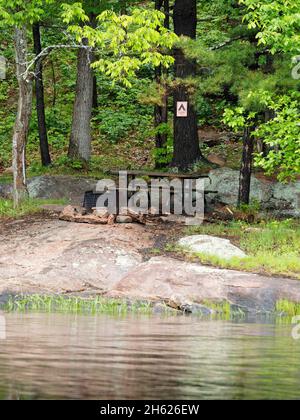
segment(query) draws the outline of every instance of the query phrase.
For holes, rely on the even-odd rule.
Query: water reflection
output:
[[[42,398],[133,399],[165,399],[218,398],[234,399],[249,398],[300,398],[300,341],[294,341],[291,337],[291,325],[285,325],[220,321],[202,321],[197,318],[181,317],[162,318],[158,317],[135,317],[117,318],[98,316],[51,314],[8,314],[6,318],[7,340],[0,340],[0,398]]]

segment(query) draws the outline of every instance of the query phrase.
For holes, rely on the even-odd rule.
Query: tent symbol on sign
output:
[[[188,102],[177,102],[177,117],[187,117],[188,115]]]

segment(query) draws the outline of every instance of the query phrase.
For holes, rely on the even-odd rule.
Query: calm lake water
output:
[[[300,399],[300,342],[291,339],[291,325],[285,324],[257,322],[253,323],[221,321],[207,321],[191,317],[134,317],[117,318],[106,316],[95,316],[52,314],[7,314],[6,319],[7,339],[0,341],[0,398],[5,399],[191,399],[243,399],[247,398],[282,399]]]

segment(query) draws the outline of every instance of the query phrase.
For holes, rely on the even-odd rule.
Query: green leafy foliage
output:
[[[156,162],[162,166],[166,166],[170,164],[172,160],[173,156],[173,151],[174,147],[173,142],[174,142],[172,129],[169,124],[163,123],[162,123],[155,129],[153,134],[159,133],[160,134],[166,134],[167,136],[167,140],[163,147],[159,148],[155,148],[153,151],[153,157],[155,161]]]
[[[29,25],[37,21],[44,15],[45,11],[45,6],[52,3],[55,0],[0,0],[0,26],[5,26],[9,25],[14,26],[18,26]]]
[[[68,30],[79,44],[83,39],[88,39],[89,45],[99,51],[99,58],[91,65],[96,69],[104,73],[113,80],[118,80],[128,87],[132,85],[131,80],[143,66],[152,66],[157,67],[161,65],[168,68],[174,61],[173,57],[161,52],[162,48],[171,50],[177,39],[175,34],[164,28],[164,14],[156,10],[137,8],[132,8],[130,15],[118,14],[112,10],[106,10],[98,15],[97,20],[98,24],[96,28],[85,24],[89,19],[82,7],[81,3],[70,4],[63,4],[63,19],[65,23],[69,25]],[[75,24],[79,20],[83,24]]]
[[[98,100],[98,109],[94,111],[94,115],[92,124],[95,133],[98,133],[98,142],[102,139],[106,139],[112,143],[116,143],[120,140],[125,138],[134,132],[136,137],[144,139],[149,132],[152,122],[152,111],[149,106],[141,104],[139,100],[139,94],[143,87],[149,83],[148,79],[144,78],[138,79],[132,79],[130,88],[126,88],[123,84],[116,82],[113,87],[109,77],[100,73],[97,75],[98,85],[102,87]]]
[[[285,95],[274,99],[270,99],[268,104],[269,108],[273,110],[276,116],[266,124],[262,124],[257,130],[256,135],[261,137],[264,141],[271,149],[267,156],[260,154],[256,157],[256,164],[264,168],[267,174],[271,174],[275,172],[279,169],[278,178],[281,181],[294,180],[296,176],[300,174],[300,135],[299,106],[300,94],[295,92],[290,95]]]
[[[300,0],[240,0],[240,4],[247,6],[247,13],[244,18],[248,23],[249,28],[258,29],[257,37],[259,44],[270,46],[270,51],[274,54],[277,52],[289,52],[298,53],[300,50]]]
[[[226,124],[235,131],[238,132],[242,128],[244,128],[253,125],[253,121],[256,117],[256,113],[254,112],[247,113],[246,110],[242,107],[237,107],[233,109],[226,108],[224,112],[224,116],[223,121]]]
[[[110,162],[119,166],[142,164],[145,160],[141,148],[150,156],[148,163],[154,160],[165,165],[169,164],[172,154],[172,101],[169,101],[170,122],[153,129],[153,105],[160,105],[161,91],[153,86],[154,73],[153,68],[159,64],[169,66],[165,77],[170,96],[176,85],[172,72],[171,50],[174,43],[181,46],[187,55],[196,60],[198,68],[198,77],[188,80],[188,87],[192,94],[200,125],[224,130],[224,125],[237,132],[254,121],[257,127],[255,135],[263,140],[270,150],[269,156],[258,155],[255,162],[269,174],[276,173],[281,181],[295,178],[299,172],[299,107],[299,82],[291,78],[291,56],[299,52],[299,0],[260,0],[256,1],[198,0],[198,15],[197,40],[177,39],[173,33],[163,28],[163,15],[153,10],[154,2],[104,0],[66,1],[64,5],[53,0],[0,0],[0,51],[8,60],[8,79],[0,82],[0,172],[4,168],[11,166],[11,137],[16,107],[16,80],[13,74],[14,69],[13,34],[12,25],[27,24],[29,45],[32,50],[30,24],[36,20],[42,20],[42,46],[80,42],[83,36],[87,36],[91,46],[95,46],[97,59],[96,63],[98,86],[98,109],[94,110],[92,126],[94,156],[90,167],[108,167]],[[84,171],[78,163],[66,160],[76,82],[76,49],[54,50],[44,63],[44,77],[46,96],[46,115],[50,147],[54,163],[53,170]],[[41,171],[36,113],[33,111],[27,154],[30,172],[36,174]],[[154,149],[154,137],[157,131],[168,134],[168,142],[163,149]],[[227,161],[232,150],[223,142],[218,149]],[[91,13],[99,16],[96,30],[91,27],[89,19]],[[141,156],[131,162],[132,148],[138,145]],[[274,111],[276,118],[266,123],[264,114],[269,111]],[[237,166],[242,146],[238,143],[234,160]],[[210,147],[203,147],[204,153],[211,153]]]

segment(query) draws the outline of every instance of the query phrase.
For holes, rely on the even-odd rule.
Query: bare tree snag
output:
[[[26,31],[26,27],[18,28],[16,26],[14,39],[16,60],[16,71],[19,89],[18,106],[13,135],[13,183],[14,189],[13,194],[15,208],[19,205],[20,201],[26,198],[28,194],[26,180],[26,146],[32,109],[32,76],[26,76],[26,64],[28,48],[27,46]]]

